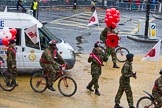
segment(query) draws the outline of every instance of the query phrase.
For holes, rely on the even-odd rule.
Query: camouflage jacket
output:
[[[120,84],[125,85],[129,85],[130,83],[130,77],[134,76],[133,75],[132,67],[132,63],[128,61],[126,61],[122,68],[121,72],[122,74],[120,78]]]
[[[115,31],[111,31],[110,28],[106,27],[105,27],[103,31],[101,32],[100,36],[100,40],[102,40],[105,44],[105,42],[107,38],[107,33],[112,32],[110,33],[115,33]]]
[[[50,64],[59,66],[59,64],[64,64],[65,63],[63,59],[60,54],[56,51],[56,57],[54,57],[54,50],[49,47],[47,48],[46,48],[42,54],[40,61],[40,64],[44,64],[42,63],[46,64]]]
[[[89,57],[88,60],[89,63],[92,62],[91,65],[91,74],[96,74],[101,75],[101,66],[103,66],[99,64],[97,60],[92,57]],[[101,51],[97,52],[95,49],[95,47],[92,51],[102,62],[105,61],[107,61],[108,60],[106,54],[105,54]]]
[[[159,94],[162,95],[162,76],[161,76],[159,77],[155,80],[154,87],[152,91],[152,94],[155,95],[157,94],[158,96]]]
[[[11,66],[14,65],[16,65],[16,52],[14,48],[10,46],[9,47],[7,50],[7,64]]]

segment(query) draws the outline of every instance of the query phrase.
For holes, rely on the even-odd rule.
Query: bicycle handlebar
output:
[[[63,64],[59,66],[60,70],[65,70],[67,66],[67,64]]]

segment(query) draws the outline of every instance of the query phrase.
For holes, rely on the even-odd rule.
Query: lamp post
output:
[[[38,2],[37,12],[36,10],[37,14],[36,17],[38,21],[39,9],[39,5],[41,1],[41,0],[36,1]]]
[[[149,22],[150,8],[150,0],[148,0],[147,3],[146,11],[146,15],[145,28],[145,32],[144,37],[147,38],[148,38],[148,30]]]

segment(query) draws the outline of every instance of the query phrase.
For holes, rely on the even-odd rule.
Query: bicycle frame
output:
[[[64,72],[66,65],[64,63],[63,66],[62,64],[58,73],[56,73],[56,77],[55,77],[53,82],[54,82],[60,78],[60,77],[64,76]],[[42,72],[44,76],[45,77],[49,80],[50,79],[49,76],[49,72],[44,73],[45,71]],[[43,80],[42,78],[41,80]],[[40,82],[41,82],[41,81],[40,80]]]
[[[145,91],[142,91],[147,94],[151,100],[152,101],[150,105],[145,108],[148,108],[154,104],[155,105],[157,105],[157,102],[153,96],[149,93]]]
[[[149,93],[145,91],[142,91],[145,93],[149,96],[152,101],[154,101],[155,100],[153,96]]]

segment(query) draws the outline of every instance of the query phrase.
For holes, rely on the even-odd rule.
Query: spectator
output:
[[[23,6],[22,4],[23,0],[17,0],[17,11],[19,11],[19,5],[22,9],[22,12],[26,12],[26,10]]]
[[[38,1],[37,0],[33,0],[31,7],[31,10],[33,10],[33,15],[36,19],[36,14],[38,6]]]
[[[73,9],[76,10],[77,8],[77,0],[74,0],[73,5]]]
[[[94,12],[96,8],[95,9],[96,4],[96,0],[92,0],[91,3],[91,11]]]

